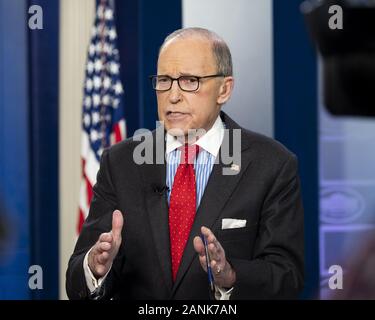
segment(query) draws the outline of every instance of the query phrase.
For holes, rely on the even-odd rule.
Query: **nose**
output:
[[[179,87],[177,80],[174,80],[172,83],[171,89],[169,91],[169,97],[170,103],[174,103],[173,104],[180,102],[178,101],[181,101],[181,90]]]

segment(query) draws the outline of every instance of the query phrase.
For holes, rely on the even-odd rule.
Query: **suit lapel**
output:
[[[141,167],[141,171],[143,178],[147,211],[158,258],[166,284],[169,290],[172,288],[171,260],[170,251],[168,212],[167,196],[165,192],[158,192],[158,188],[165,186],[166,180],[166,165],[164,160],[162,164],[143,164]],[[154,148],[159,144],[164,145],[164,141],[154,135]]]
[[[221,212],[241,178],[246,169],[251,161],[250,152],[243,152],[249,147],[245,141],[242,141],[241,150],[241,169],[239,173],[235,175],[223,175],[223,169],[231,166],[223,164],[219,151],[219,162],[214,165],[208,182],[194,221],[190,235],[184,252],[179,270],[177,274],[176,280],[173,286],[172,297],[196,255],[193,245],[193,238],[201,234],[200,229],[202,225],[211,229],[220,216]],[[232,134],[232,130],[226,130],[224,139],[232,139],[227,135]],[[229,129],[233,129],[230,125]]]

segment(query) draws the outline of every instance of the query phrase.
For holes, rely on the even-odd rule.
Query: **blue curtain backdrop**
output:
[[[319,280],[319,247],[318,232],[319,224],[318,191],[318,125],[317,90],[317,59],[312,45],[309,39],[303,17],[299,8],[303,0],[289,0],[285,1],[273,0],[274,60],[274,126],[275,138],[283,143],[298,156],[305,216],[305,288],[300,298],[318,298]]]
[[[29,229],[30,213],[29,174],[30,170],[29,157],[29,126],[27,52],[27,36],[26,19],[27,5],[26,1],[16,1],[0,0],[0,188],[2,192],[2,201],[6,212],[1,214],[8,216],[6,228],[10,237],[5,240],[6,244],[0,252],[0,299],[27,299],[31,296],[28,287],[28,270],[30,263],[30,243],[31,237]]]
[[[1,49],[0,96],[1,127],[0,144],[0,183],[10,222],[11,233],[15,236],[9,240],[12,245],[9,250],[1,254],[0,263],[0,299],[58,299],[58,293],[58,84],[58,8],[59,0],[19,1],[0,0],[1,31],[0,36]],[[28,270],[31,265],[40,265],[43,271],[43,290],[30,290],[28,284],[29,277]],[[28,12],[29,6],[36,4],[43,9],[43,30],[32,30],[28,28],[28,20],[31,16]]]
[[[58,107],[59,51],[58,45],[59,41],[59,0],[29,0],[28,6],[39,5],[43,10],[43,30],[29,30],[28,60],[29,64],[29,104],[30,116],[29,120],[30,180],[30,201],[31,217],[30,221],[31,247],[31,264],[40,265],[43,269],[43,290],[31,290],[33,299],[58,299],[58,284],[59,275],[58,270],[59,245],[58,247],[59,232],[58,223],[59,219],[58,202],[58,117],[59,111]]]
[[[155,122],[158,118],[157,113],[156,97],[149,80],[148,76],[156,73],[156,66],[159,47],[166,36],[173,31],[182,27],[182,7],[181,0],[172,0],[156,1],[144,0],[132,1],[116,0],[115,4],[116,8],[116,23],[118,34],[118,40],[121,64],[121,77],[124,88],[125,112],[128,128],[128,136],[132,136],[135,130],[140,128],[155,129]]]

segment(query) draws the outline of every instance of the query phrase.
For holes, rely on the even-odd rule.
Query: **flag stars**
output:
[[[90,119],[90,115],[86,113],[85,112],[83,120],[84,124],[84,125],[87,129],[89,127],[91,122]]]
[[[115,62],[112,62],[110,65],[110,72],[113,74],[118,74],[119,72],[119,64]]]
[[[106,8],[105,13],[104,15],[106,20],[112,20],[113,18],[113,10],[111,9],[107,9]]]
[[[94,56],[96,51],[96,46],[94,44],[90,44],[89,49],[89,54],[90,56]]]
[[[93,105],[96,107],[100,105],[100,96],[98,94],[94,94],[93,97]]]
[[[92,73],[94,69],[94,65],[92,61],[91,60],[87,63],[87,67],[86,68],[89,74],[93,74]]]
[[[99,90],[101,86],[102,82],[100,77],[96,76],[93,79],[94,88],[97,90]]]
[[[115,29],[111,28],[108,32],[108,35],[111,40],[115,40],[117,36]]]
[[[97,54],[100,54],[102,51],[102,44],[100,42],[97,42],[96,46],[95,44],[95,50]]]
[[[89,77],[86,81],[85,88],[86,86],[87,91],[91,91],[93,87],[93,82]]]
[[[92,142],[94,142],[98,140],[99,139],[99,135],[98,131],[94,130],[91,130],[90,134],[90,138]]]
[[[93,143],[94,143],[99,140],[102,139],[103,135],[103,133],[98,131],[94,129],[90,131],[90,138]]]
[[[105,77],[103,83],[104,88],[107,89],[111,86],[111,78],[107,77]]]
[[[106,106],[110,105],[110,96],[108,95],[104,95],[102,99],[103,106],[104,105],[108,105]]]
[[[123,91],[122,85],[120,81],[117,81],[114,87],[115,93],[118,95],[124,92]]]
[[[122,109],[114,114],[112,105],[115,98],[117,98],[115,104],[117,105],[122,97],[115,94],[115,84],[120,80],[119,69],[119,52],[116,47],[117,45],[116,37],[117,39],[116,27],[113,20],[114,11],[110,9],[111,1],[100,1],[97,7],[94,25],[89,31],[90,35],[90,44],[87,45],[87,62],[85,66],[85,80],[82,84],[84,91],[84,96],[82,100],[82,115],[81,120],[82,134],[88,136],[90,150],[83,150],[82,156],[87,160],[99,161],[105,147],[112,145],[125,137],[125,121]],[[88,186],[84,178],[82,188],[85,193],[84,201],[85,205],[80,207],[85,218],[88,213],[88,204],[86,203]],[[86,161],[85,170],[93,171],[95,167]],[[87,151],[95,153],[95,159],[87,158]],[[114,130],[120,129],[120,135],[114,134]],[[90,172],[95,176],[96,172]]]
[[[91,98],[90,96],[86,96],[84,99],[84,104],[87,109],[91,107]]]
[[[111,55],[113,50],[112,46],[108,43],[105,43],[103,47],[103,52],[109,55]]]
[[[99,5],[97,9],[97,17],[98,15],[99,19],[102,19],[103,17],[104,11],[104,7],[101,5]]]
[[[93,38],[96,37],[97,33],[97,29],[95,25],[93,28],[92,26],[92,29],[91,34]]]
[[[120,100],[116,98],[116,99],[113,100],[112,105],[113,108],[118,108],[120,101]]]
[[[100,59],[96,59],[94,64],[94,68],[96,72],[100,72],[102,69],[103,65],[101,60]]]
[[[100,117],[99,112],[93,112],[92,115],[92,121],[94,125],[98,124],[100,120]]]

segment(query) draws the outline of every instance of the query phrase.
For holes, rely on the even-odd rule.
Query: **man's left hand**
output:
[[[230,288],[234,285],[236,278],[236,274],[235,272],[227,260],[225,255],[225,251],[210,229],[206,227],[201,227],[201,233],[207,238],[208,251],[211,262],[211,267],[214,279],[215,285],[221,288]],[[197,236],[194,238],[193,243],[195,251],[198,253],[200,263],[203,269],[207,272],[206,258],[205,253],[205,249],[204,244],[201,238]]]

